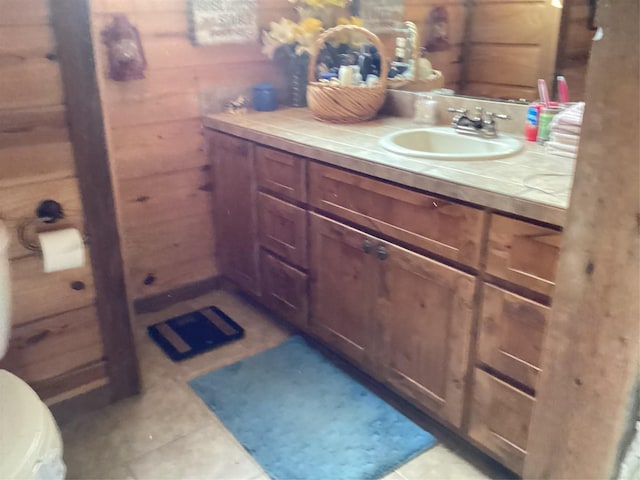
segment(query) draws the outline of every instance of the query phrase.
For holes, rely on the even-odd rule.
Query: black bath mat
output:
[[[244,329],[223,312],[215,306],[211,306],[198,311],[191,312],[150,326],[147,329],[150,336],[172,360],[177,361],[183,360],[240,338],[244,335]]]

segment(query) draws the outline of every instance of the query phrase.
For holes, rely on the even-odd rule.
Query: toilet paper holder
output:
[[[29,235],[28,228],[40,222],[47,224],[53,224],[65,218],[65,212],[61,204],[55,200],[47,199],[39,203],[35,210],[35,216],[25,220],[17,227],[18,239],[23,247],[31,251],[41,253],[42,250],[36,237],[39,232],[35,232],[33,235]],[[88,236],[83,234],[83,241],[85,245],[88,244]]]

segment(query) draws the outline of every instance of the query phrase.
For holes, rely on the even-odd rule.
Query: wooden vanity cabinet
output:
[[[551,301],[561,234],[560,230],[496,213],[323,164],[224,134],[209,132],[209,143],[213,166],[218,260],[221,272],[279,316],[317,338],[374,377],[460,433],[517,473],[521,473],[526,455],[529,428],[549,307],[537,301]]]
[[[214,206],[216,250],[217,263],[222,274],[235,282],[239,287],[256,296],[260,296],[259,254],[257,236],[256,179],[254,165],[254,144],[246,140],[216,132],[208,131],[208,145],[212,168],[214,191]]]
[[[368,368],[376,377],[454,426],[461,426],[464,403],[465,379],[468,362],[475,278],[425,257],[316,214],[312,214],[311,228],[312,240],[312,285],[311,292],[313,307],[311,322],[314,332],[335,348],[359,364]]]

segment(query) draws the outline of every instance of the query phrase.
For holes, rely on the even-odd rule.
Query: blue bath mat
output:
[[[293,337],[279,346],[247,359],[191,380],[190,386],[214,412],[274,480],[350,480],[377,479],[435,444],[435,438],[342,371],[300,337]]]

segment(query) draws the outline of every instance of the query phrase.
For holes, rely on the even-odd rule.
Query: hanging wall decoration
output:
[[[448,34],[449,32],[449,14],[447,8],[442,6],[438,6],[431,9],[426,20],[426,37],[425,48],[427,52],[437,52],[449,50],[450,46]]]
[[[257,14],[258,7],[257,0],[187,0],[187,7],[190,35],[193,43],[199,45],[209,45],[253,42],[258,40],[259,34]]]
[[[109,78],[116,81],[126,81],[144,79],[145,77],[144,72],[147,65],[139,33],[136,27],[130,23],[126,16],[119,14],[113,17],[112,21],[101,33],[103,42],[107,48],[107,52],[109,68]]]
[[[364,27],[375,33],[387,33],[392,32],[402,23],[404,15],[404,0],[367,0],[359,2],[359,13],[363,21]]]

